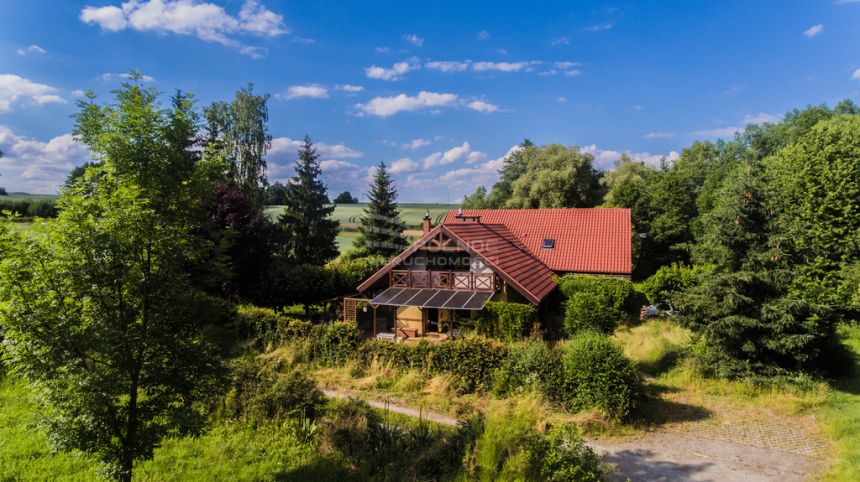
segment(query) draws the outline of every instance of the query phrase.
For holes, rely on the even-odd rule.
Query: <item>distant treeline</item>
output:
[[[8,200],[0,199],[0,213],[9,212],[22,217],[35,218],[35,217],[50,218],[56,217],[58,212],[55,201],[50,199],[30,199]]]

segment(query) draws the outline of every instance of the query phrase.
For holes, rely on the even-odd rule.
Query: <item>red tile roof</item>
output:
[[[631,225],[630,210],[622,208],[577,208],[567,209],[552,209],[472,210],[463,210],[463,216],[480,216],[480,222],[457,219],[457,211],[449,211],[443,224],[450,227],[471,224],[501,224],[507,227],[527,249],[553,271],[629,275],[632,270],[631,245]],[[554,239],[556,245],[551,249],[542,249],[543,239]]]
[[[554,273],[519,242],[518,238],[503,224],[463,223],[448,225],[439,225],[388,263],[360,285],[357,290],[362,292],[367,290],[441,231],[455,241],[469,252],[483,259],[492,270],[532,303],[537,304],[557,286],[552,278]]]

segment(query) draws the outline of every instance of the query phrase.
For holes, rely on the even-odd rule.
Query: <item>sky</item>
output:
[[[490,187],[506,154],[525,137],[539,144],[575,145],[595,155],[597,166],[608,170],[623,151],[650,164],[674,158],[695,140],[729,138],[746,124],[779,120],[788,110],[850,98],[860,104],[860,0],[760,1],[471,2],[208,0],[92,0],[86,1],[0,0],[0,152],[0,184],[10,192],[55,193],[70,169],[90,158],[87,149],[71,136],[78,99],[91,89],[105,102],[133,68],[145,75],[145,83],[164,93],[163,102],[177,89],[194,93],[200,107],[233,97],[235,90],[253,81],[255,92],[271,93],[269,127],[274,140],[267,158],[270,183],[290,178],[298,140],[309,134],[318,147],[323,175],[332,197],[345,189],[364,199],[374,167],[381,161],[390,166],[403,202],[456,202],[482,184]]]

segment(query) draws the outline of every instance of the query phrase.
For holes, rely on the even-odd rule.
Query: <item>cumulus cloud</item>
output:
[[[429,146],[431,143],[431,141],[426,139],[420,138],[416,138],[407,143],[402,144],[401,148],[411,150],[416,150],[422,147]]]
[[[287,137],[278,137],[272,139],[271,149],[270,147],[267,157],[277,162],[293,162],[297,157],[297,151],[304,144],[303,140],[298,140]],[[359,158],[363,156],[363,153],[359,151],[342,144],[329,144],[322,142],[316,142],[314,145],[319,155],[325,158]]]
[[[0,151],[4,152],[4,157],[0,158],[0,169],[4,175],[0,182],[10,191],[21,191],[35,193],[54,193],[63,182],[71,169],[89,160],[90,154],[87,148],[82,143],[75,142],[71,134],[66,134],[55,137],[46,142],[30,139],[17,135],[8,127],[0,125]]]
[[[851,77],[852,80],[860,81],[860,68],[856,68],[858,69],[855,69]]]
[[[402,79],[404,74],[419,68],[418,64],[410,60],[396,63],[390,68],[386,68],[374,65],[365,69],[366,76],[373,79],[393,81]]]
[[[600,148],[594,144],[582,147],[581,150],[594,156],[595,160],[595,166],[601,169],[610,169],[622,154],[626,154],[634,160],[643,162],[647,164],[656,166],[660,164],[661,160],[665,159],[669,161],[673,161],[679,158],[681,154],[676,151],[671,151],[667,154],[658,154],[646,152],[641,152],[619,151]]]
[[[320,169],[324,172],[334,172],[348,170],[359,169],[360,167],[355,164],[346,161],[338,160],[325,160],[320,162]]]
[[[819,23],[810,27],[802,33],[805,37],[810,38],[814,37],[818,35],[823,32],[824,26]]]
[[[8,112],[12,110],[13,105],[22,104],[32,104],[41,105],[51,103],[64,103],[67,101],[60,96],[56,88],[29,80],[13,74],[0,74],[0,112]]]
[[[106,31],[116,32],[128,29],[145,32],[169,33],[196,37],[204,41],[213,42],[233,48],[244,54],[254,57],[260,57],[258,48],[245,45],[235,37],[239,35],[249,35],[261,37],[275,37],[288,33],[282,16],[269,10],[257,0],[246,0],[237,15],[230,15],[221,6],[211,3],[194,0],[130,0],[118,6],[111,5],[99,7],[87,6],[81,10],[79,17],[81,21],[89,25],[96,25]]]
[[[429,61],[424,64],[426,68],[447,73],[462,72],[468,69],[471,63],[468,59],[464,61]]]
[[[484,30],[477,32],[476,36],[478,39],[483,41],[489,39],[491,35],[488,31]]]
[[[356,93],[360,92],[364,90],[363,86],[348,84],[337,84],[335,87],[336,90],[338,90],[350,93]]]
[[[422,162],[424,169],[429,169],[438,166],[450,164],[466,158],[469,154],[473,152],[471,146],[468,142],[464,142],[461,146],[457,146],[444,152],[435,152],[425,157]]]
[[[565,45],[565,46],[570,44],[570,39],[566,36],[562,36],[551,40],[550,45],[554,46]]]
[[[567,100],[567,98],[563,96],[559,96],[557,99],[557,101],[561,103],[565,103]]]
[[[132,74],[128,73],[104,73],[97,78],[103,82],[112,82],[120,79],[127,80],[132,78]],[[156,80],[152,76],[141,74],[141,82],[152,82]]]
[[[692,132],[692,136],[711,138],[715,138],[732,137],[738,132],[743,131],[744,128],[740,126],[732,126],[730,127],[726,127],[711,129],[699,130]]]
[[[376,47],[375,50],[378,53],[389,53],[391,49],[389,49],[391,48],[386,46],[384,47]]]
[[[466,105],[469,109],[484,113],[488,113],[497,112],[501,109],[496,105],[480,100],[476,100],[468,103]]]
[[[373,98],[367,104],[356,104],[356,108],[360,115],[369,115],[381,117],[388,117],[402,112],[406,112],[445,107],[450,107],[456,105],[458,98],[457,94],[422,91],[415,96],[410,96],[402,93],[395,96],[386,97],[382,96]]]
[[[412,45],[416,47],[423,47],[424,39],[414,34],[403,35],[403,40]]]
[[[37,45],[34,44],[27,47],[17,49],[17,53],[19,56],[36,55],[43,55],[47,53],[44,49]]]
[[[290,86],[285,93],[276,94],[276,98],[280,100],[289,100],[299,98],[308,98],[323,99],[329,97],[328,89],[320,85],[314,84],[309,84],[307,85],[298,85]]]
[[[527,71],[531,69],[533,65],[536,65],[542,63],[538,61],[502,62],[480,61],[482,62],[475,62],[472,67],[474,71],[479,72],[491,71],[506,72],[517,72],[525,70]]]
[[[437,178],[429,179],[431,186],[438,186],[439,180],[451,189],[466,190],[471,191],[478,185],[482,185],[486,186],[490,185],[498,179],[498,172],[503,166],[506,159],[521,149],[519,145],[514,145],[503,155],[497,158],[490,160],[486,160],[486,156],[482,154],[483,158],[480,163],[470,167],[453,169],[444,173]]]
[[[744,116],[741,122],[745,125],[752,124],[774,123],[778,123],[782,119],[778,116],[761,112],[757,114],[748,114]]]
[[[671,132],[651,132],[644,135],[643,137],[647,139],[665,139],[674,138],[675,134]]]
[[[414,171],[418,169],[419,165],[418,163],[408,158],[403,158],[392,162],[389,171],[393,174],[398,174],[410,172]]]

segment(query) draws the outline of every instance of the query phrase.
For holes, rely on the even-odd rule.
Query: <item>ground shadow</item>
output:
[[[609,474],[608,480],[613,481],[684,481],[695,480],[694,475],[707,469],[713,465],[709,462],[699,463],[679,463],[655,458],[655,452],[645,449],[637,449],[633,450],[624,450],[604,455],[603,462],[614,465],[615,469],[613,473]]]
[[[713,415],[712,411],[704,407],[667,400],[662,395],[668,393],[678,392],[677,388],[660,385],[651,385],[646,388],[646,392],[642,401],[633,414],[633,422],[643,428],[655,428],[666,424],[697,421],[708,419]]]
[[[330,460],[322,459],[276,474],[273,480],[280,482],[300,482],[311,481],[315,482],[342,481],[350,481],[359,480],[354,474],[344,467],[338,465]]]

